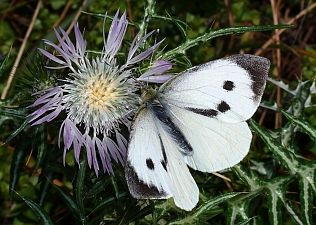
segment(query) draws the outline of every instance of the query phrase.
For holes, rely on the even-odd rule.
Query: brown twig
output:
[[[229,15],[229,19],[230,25],[231,27],[235,27],[235,23],[233,14],[231,4],[229,0],[224,0],[225,5],[227,9]],[[228,45],[228,49],[231,49],[233,46],[235,38],[235,35],[231,35],[230,40]]]
[[[278,79],[280,78],[281,58],[281,52],[280,48],[277,48],[275,51],[275,61],[277,66],[274,69],[274,73],[276,78]],[[270,0],[271,6],[273,13],[273,17],[274,25],[278,25],[279,11],[280,0],[276,4],[275,0]],[[282,122],[282,117],[280,113],[276,113],[275,122],[275,128],[279,128],[281,126]],[[279,87],[277,87],[277,105],[280,106],[281,106],[281,88]],[[279,34],[275,31],[275,42],[278,46],[280,43],[280,34]]]
[[[283,29],[276,31],[274,35],[258,50],[256,51],[254,55],[261,55],[264,50],[272,43],[273,43],[277,36],[278,36],[283,33],[286,29]],[[303,16],[309,11],[315,8],[316,7],[316,3],[311,4],[309,7],[302,11],[293,18],[287,23],[286,24],[290,25],[294,23],[297,20]]]
[[[78,11],[73,21],[68,28],[66,32],[68,35],[72,29],[74,25],[74,22],[77,21],[82,12],[82,11],[88,0],[84,0],[82,4],[78,10]]]
[[[132,14],[131,5],[129,0],[126,0],[127,4],[128,11],[128,15],[129,21],[133,23],[133,19]],[[135,29],[133,26],[131,29],[132,39],[134,39],[136,35],[135,34]]]
[[[58,26],[64,18],[66,15],[71,5],[72,0],[69,0],[65,6],[64,9],[59,18],[52,26],[52,28],[54,28]]]
[[[10,87],[15,74],[22,56],[27,42],[33,27],[36,19],[38,15],[40,8],[42,5],[42,0],[39,0],[37,6],[35,10],[30,24],[26,33],[16,59],[13,66],[11,71],[6,85],[1,96],[1,99],[5,99],[7,95],[8,91]]]

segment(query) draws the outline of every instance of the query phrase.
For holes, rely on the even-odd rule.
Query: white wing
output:
[[[240,162],[247,154],[249,150],[252,137],[251,132],[246,122],[230,123],[206,117],[184,109],[172,106],[170,108],[171,119],[183,134],[192,147],[193,151],[193,155],[184,155],[185,162],[192,168],[204,172],[212,172],[219,171],[232,166]]]
[[[166,112],[179,131],[184,135],[187,143],[193,148],[193,154],[184,155],[184,159],[189,166],[197,170],[205,172],[212,172],[221,170],[232,166],[240,162],[249,151],[252,135],[250,130],[245,120],[249,119],[255,112],[260,102],[264,90],[270,64],[269,60],[261,57],[249,55],[235,55],[210,62],[190,69],[173,78],[165,83],[159,90],[159,97],[161,102],[166,108]]]
[[[129,189],[133,197],[138,198],[144,198],[163,199],[173,197],[176,205],[181,208],[187,210],[191,210],[197,204],[199,192],[197,185],[191,175],[178,146],[174,142],[171,137],[163,127],[163,123],[159,122],[150,110],[142,106],[136,116],[130,136],[125,173]]]
[[[270,64],[269,60],[258,56],[248,55],[236,55],[216,60],[187,70],[166,82],[159,90],[161,94],[161,98],[165,100],[167,105],[175,105],[179,107],[184,108],[199,114],[229,122],[235,122],[244,121],[250,118],[254,113],[259,105],[264,90]]]

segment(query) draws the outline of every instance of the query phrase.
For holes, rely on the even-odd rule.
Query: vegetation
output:
[[[0,90],[2,97],[0,104],[0,190],[0,224],[207,224],[315,224],[316,164],[316,108],[314,103],[316,62],[315,10],[316,4],[312,1],[287,0],[279,1],[239,1],[235,0],[215,1],[151,0],[143,1],[48,0],[30,1],[15,0],[11,1],[2,0],[0,6]],[[52,51],[41,39],[57,43],[53,28],[62,27],[74,42],[73,21],[78,21],[91,55],[99,55],[104,45],[102,32],[105,11],[111,21],[118,8],[126,10],[130,25],[119,53],[120,60],[125,58],[134,36],[140,31],[139,39],[152,30],[159,29],[159,33],[150,37],[142,48],[146,48],[165,38],[155,57],[173,62],[172,74],[196,65],[231,54],[245,53],[263,56],[271,60],[271,69],[261,107],[248,123],[255,135],[248,155],[242,162],[228,170],[219,172],[231,180],[231,183],[214,175],[190,170],[199,187],[200,199],[198,206],[188,213],[174,206],[173,200],[136,200],[130,196],[126,183],[123,166],[119,163],[113,163],[114,175],[100,171],[98,177],[90,167],[84,153],[80,155],[80,168],[75,161],[74,151],[68,151],[65,166],[63,162],[63,147],[58,148],[58,137],[60,118],[35,126],[30,126],[28,116],[34,109],[28,107],[38,98],[32,94],[59,82],[68,70],[54,70],[44,67],[53,64],[38,51],[38,47]],[[150,62],[146,60],[138,65],[141,71],[147,69]],[[122,134],[128,138],[128,130],[122,130]],[[104,30],[108,32],[110,23],[106,23]]]

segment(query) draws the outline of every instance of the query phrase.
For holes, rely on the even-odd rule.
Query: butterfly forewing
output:
[[[244,121],[250,118],[254,113],[260,103],[269,69],[270,61],[261,57],[249,55],[235,55],[212,61],[202,65],[194,67],[185,71],[177,76],[166,82],[160,89],[161,97],[169,104],[184,108],[198,114],[229,122],[235,122]]]

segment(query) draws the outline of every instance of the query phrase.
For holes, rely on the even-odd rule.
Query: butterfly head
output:
[[[143,87],[141,91],[142,93],[142,100],[143,102],[147,102],[156,97],[157,95],[157,91],[155,90],[150,86],[147,86]]]

